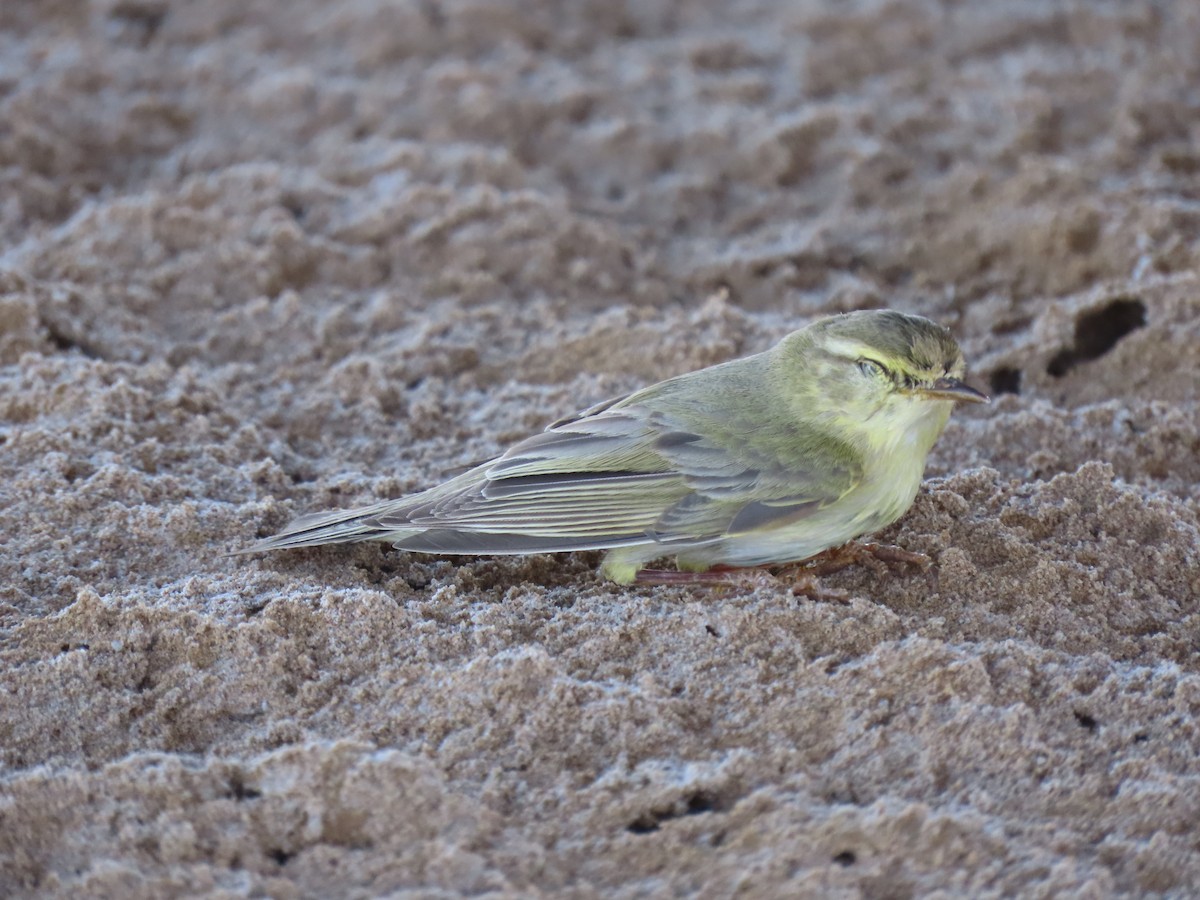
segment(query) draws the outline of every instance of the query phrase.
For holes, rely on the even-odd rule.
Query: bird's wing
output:
[[[417,502],[379,520],[383,526],[514,534],[543,538],[553,546],[594,547],[648,540],[646,532],[663,511],[687,494],[689,489],[667,461],[653,451],[654,432],[635,414],[607,413],[566,422],[519,443],[499,458],[413,499]]]
[[[683,430],[665,431],[657,443],[675,470],[681,472],[691,493],[663,512],[653,529],[654,537],[662,543],[689,542],[703,535],[719,537],[780,527],[799,521],[834,502],[861,482],[861,466],[856,455],[838,442],[800,430],[781,441],[777,435],[758,430],[738,432],[704,428],[705,436]]]
[[[382,527],[428,529],[446,537],[456,532],[466,547],[471,533],[519,535],[531,539],[520,544],[528,550],[601,548],[639,542],[694,543],[715,540],[728,534],[783,525],[828,504],[855,485],[859,474],[850,454],[829,453],[828,442],[814,443],[814,453],[789,454],[787,463],[754,431],[705,428],[706,437],[687,429],[677,416],[612,401],[565,420],[518,444],[496,460],[413,499],[413,503],[377,520]]]
[[[546,426],[545,431],[551,431],[578,422],[583,419],[598,415],[617,405],[629,400],[634,394],[623,394],[612,397],[572,414],[563,417]]]

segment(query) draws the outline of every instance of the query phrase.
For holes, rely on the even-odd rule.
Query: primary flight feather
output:
[[[987,397],[962,382],[966,363],[949,330],[920,317],[879,309],[821,319],[793,333],[763,353],[678,376],[556,422],[500,456],[425,492],[361,508],[308,515],[242,552],[368,540],[389,541],[395,548],[441,554],[508,554],[607,549],[601,573],[620,584],[634,583],[649,561],[673,555],[681,571],[702,572],[714,566],[766,566],[800,561],[894,522],[911,506],[922,478],[928,452],[943,429],[956,401],[985,402]]]

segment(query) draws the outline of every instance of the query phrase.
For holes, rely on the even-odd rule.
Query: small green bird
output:
[[[441,554],[514,554],[607,549],[601,573],[616,583],[720,582],[724,569],[797,563],[892,523],[911,507],[922,479],[927,455],[957,402],[988,402],[988,396],[964,384],[965,360],[949,330],[921,317],[880,309],[824,318],[794,332],[765,352],[675,377],[560,420],[492,460],[422,493],[361,508],[306,516],[243,552],[369,540],[389,541],[398,549]],[[646,570],[647,562],[674,555],[680,572]]]

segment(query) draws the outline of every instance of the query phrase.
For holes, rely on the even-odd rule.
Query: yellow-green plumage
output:
[[[384,540],[401,549],[446,554],[503,554],[608,549],[601,572],[618,583],[630,583],[649,560],[675,555],[679,567],[700,572],[714,565],[749,566],[797,562],[891,523],[909,509],[920,483],[928,452],[945,425],[954,401],[987,399],[962,383],[964,359],[950,332],[928,320],[891,311],[870,311],[825,318],[789,335],[767,352],[673,378],[559,421],[496,458],[426,492],[356,510],[329,512],[303,518],[245,552],[351,541]]]

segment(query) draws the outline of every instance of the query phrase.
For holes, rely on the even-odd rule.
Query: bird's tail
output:
[[[330,511],[302,516],[292,522],[277,534],[242,549],[234,551],[229,555],[239,555],[257,552],[328,544],[380,540],[397,540],[424,530],[420,528],[407,529],[383,526],[379,521],[379,516],[396,512],[397,502],[391,501],[354,509]]]

